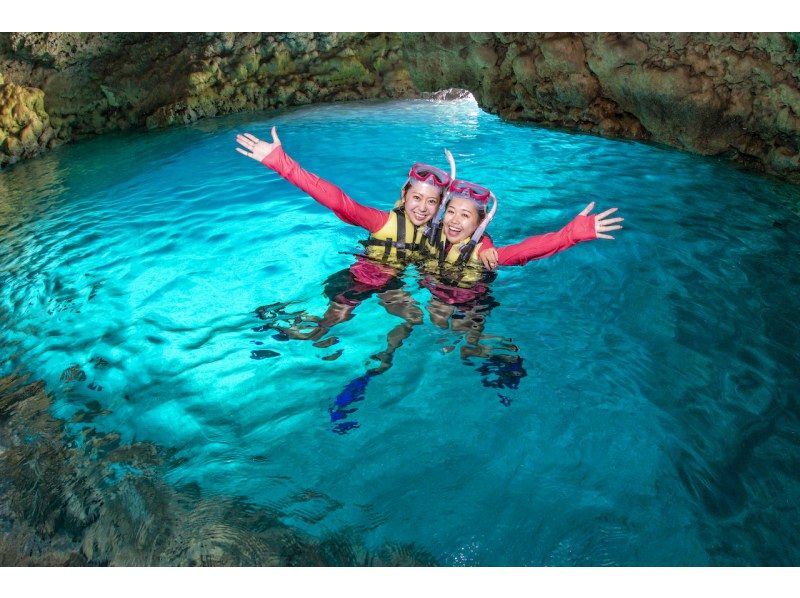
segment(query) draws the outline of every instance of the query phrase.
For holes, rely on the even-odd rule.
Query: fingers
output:
[[[619,225],[615,225],[613,226],[600,226],[596,227],[596,232],[605,232],[609,231],[622,229],[623,227]]]
[[[595,202],[592,202],[585,207],[580,213],[581,216],[587,216],[595,206]]]
[[[258,143],[260,140],[256,137],[253,135],[249,133],[244,133],[244,137],[245,137],[253,143]]]
[[[618,210],[619,209],[615,207],[605,211],[597,215],[597,219],[600,220],[604,218],[610,214]]]
[[[484,267],[488,270],[493,271],[498,264],[498,253],[495,248],[491,248],[483,251],[479,253],[479,258]]]
[[[608,239],[614,240],[613,239],[615,238],[613,236],[599,233],[597,233],[597,238]]]
[[[609,219],[605,219],[601,221],[600,220],[599,215],[597,219],[599,223],[599,224],[604,226],[624,221],[624,218],[621,217]]]
[[[248,156],[246,157],[254,158],[253,154],[247,151],[237,147],[235,150],[243,155]]]
[[[277,133],[276,128],[274,125],[271,130],[272,140],[273,138],[273,143],[279,144],[281,143],[279,139]]]
[[[239,144],[246,148],[251,149],[254,147],[255,143],[246,137],[242,135],[237,135],[236,140]]]

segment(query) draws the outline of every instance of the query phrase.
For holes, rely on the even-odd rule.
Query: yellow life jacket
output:
[[[447,242],[440,223],[439,227],[433,233],[432,238],[425,236],[421,249],[421,253],[424,257],[422,269],[437,276],[450,285],[464,287],[468,287],[479,281],[486,279],[486,272],[478,256],[482,246],[482,240],[474,244],[470,239],[466,239],[459,243],[451,246],[447,250]]]
[[[362,242],[366,248],[366,254],[369,258],[394,267],[403,267],[411,260],[417,259],[423,239],[423,232],[419,226],[413,224],[408,218],[403,207],[392,209],[389,218],[382,228],[371,234],[368,240]]]

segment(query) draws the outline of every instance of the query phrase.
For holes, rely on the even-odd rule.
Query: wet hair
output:
[[[463,195],[455,195],[453,198],[457,197],[469,200],[476,209],[477,214],[478,218],[478,223],[482,222],[486,216],[487,212],[487,205],[478,202],[474,200],[470,197]]]
[[[405,195],[408,190],[412,186],[412,181],[407,181],[405,185],[402,187],[401,194],[401,200]],[[445,188],[441,188],[437,186],[439,202],[443,199]],[[425,184],[427,183],[422,183]]]

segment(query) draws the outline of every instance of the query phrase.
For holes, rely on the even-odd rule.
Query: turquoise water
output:
[[[282,113],[239,115],[166,131],[113,135],[69,146],[0,174],[0,375],[23,369],[44,380],[56,397],[56,415],[67,420],[88,409],[96,427],[175,449],[169,480],[279,509],[285,522],[319,537],[346,529],[374,547],[386,541],[412,542],[449,565],[607,565],[800,564],[800,323],[800,188],[737,170],[727,163],[656,147],[505,123],[469,102],[406,101],[317,106]],[[404,288],[424,313],[386,372],[369,380],[362,400],[346,405],[350,430],[338,434],[331,416],[338,393],[374,365],[390,331],[403,322],[370,297],[330,333],[330,347],[281,338],[255,311],[262,306],[278,324],[291,325],[299,313],[322,315],[329,302],[322,292],[327,277],[349,266],[365,233],[343,223],[271,171],[235,153],[235,133],[248,131],[265,138],[274,123],[289,154],[363,203],[386,209],[394,202],[412,161],[441,164],[444,146],[455,153],[461,176],[489,185],[501,201],[490,230],[498,246],[560,228],[593,199],[600,210],[617,205],[627,227],[614,240],[584,243],[548,259],[501,271],[491,290],[494,305],[486,319],[483,342],[502,358],[461,357],[466,341],[458,312],[447,330],[435,325],[426,309],[431,297],[410,268]],[[61,376],[77,364],[86,380]]]

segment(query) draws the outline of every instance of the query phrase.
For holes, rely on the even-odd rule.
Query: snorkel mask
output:
[[[455,177],[456,170],[454,158],[448,149],[443,150],[450,165],[450,174],[439,168],[418,162],[413,164],[411,168],[406,182],[401,189],[401,197],[407,185],[416,182],[427,183],[444,190],[446,195],[447,188]],[[402,205],[402,197],[396,202],[395,207]]]
[[[413,164],[410,170],[407,183],[411,183],[415,181],[428,183],[440,188],[446,188],[451,182],[453,177],[441,169],[425,164],[417,162]],[[448,150],[444,150],[450,160],[452,157]]]
[[[479,213],[484,215],[480,223],[472,235],[470,241],[473,245],[478,243],[495,214],[498,206],[497,198],[489,189],[466,180],[454,179],[449,186],[440,210],[432,221],[432,232],[438,227],[449,202],[453,197],[462,197],[471,200],[476,206]],[[490,210],[488,205],[490,198],[493,202]]]

